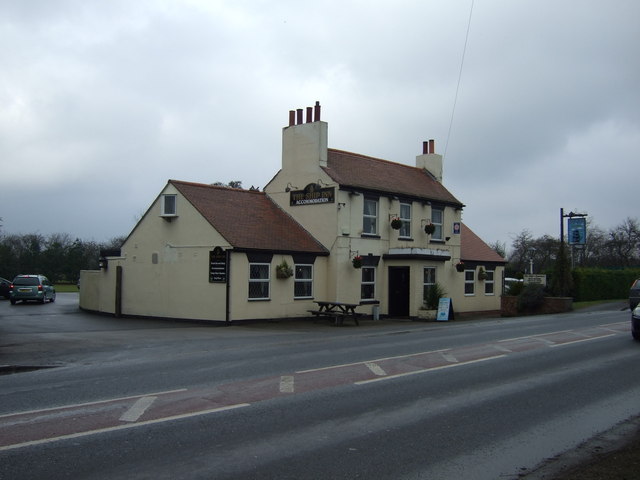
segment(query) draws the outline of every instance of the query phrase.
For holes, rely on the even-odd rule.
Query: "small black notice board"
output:
[[[227,283],[227,253],[220,247],[215,247],[214,250],[210,251],[209,258],[209,283]]]

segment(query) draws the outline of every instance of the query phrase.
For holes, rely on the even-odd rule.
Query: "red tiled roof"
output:
[[[327,167],[323,168],[326,173],[341,186],[394,194],[400,196],[406,196],[442,202],[463,207],[462,203],[457,199],[439,182],[423,169],[380,159],[334,149],[328,149]]]
[[[506,263],[508,262],[489,246],[469,228],[462,222],[461,229],[461,261],[493,262]]]
[[[262,192],[237,189],[173,180],[169,181],[235,249],[253,249],[286,252],[312,253],[325,255],[329,252],[306,230]]]

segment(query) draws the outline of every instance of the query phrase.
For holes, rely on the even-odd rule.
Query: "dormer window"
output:
[[[173,217],[177,216],[177,199],[175,194],[166,194],[161,196],[161,217]]]

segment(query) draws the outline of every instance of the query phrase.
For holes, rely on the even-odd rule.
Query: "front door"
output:
[[[392,317],[409,317],[410,293],[410,267],[388,267],[389,291],[389,310],[388,315]]]

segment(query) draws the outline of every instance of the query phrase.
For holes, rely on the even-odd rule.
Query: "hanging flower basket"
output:
[[[396,217],[391,220],[391,227],[396,230],[399,230],[402,226],[403,223],[402,220]]]
[[[435,232],[435,225],[431,223],[425,225],[424,230],[426,234],[431,235]]]
[[[362,257],[360,256],[355,256],[352,260],[353,267],[357,269],[361,268],[362,266]]]
[[[486,271],[485,271],[483,267],[480,267],[478,274],[478,278],[481,282],[482,281],[486,280],[488,276]]]
[[[465,269],[465,264],[461,261],[455,265],[456,270],[459,272],[463,272]]]
[[[293,271],[292,269],[284,259],[280,264],[276,266],[276,274],[277,278],[282,279],[286,279],[292,276],[293,275]]]

